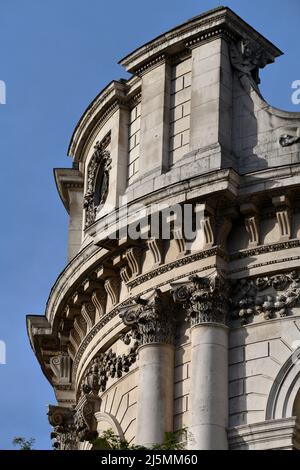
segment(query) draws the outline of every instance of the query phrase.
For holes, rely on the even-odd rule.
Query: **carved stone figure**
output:
[[[281,136],[279,142],[282,147],[286,147],[291,146],[295,144],[300,142],[300,136],[294,136],[286,134]]]

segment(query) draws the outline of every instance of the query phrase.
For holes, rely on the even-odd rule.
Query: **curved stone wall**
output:
[[[300,321],[300,238],[300,114],[276,110],[265,102],[259,93],[259,69],[274,61],[281,52],[228,9],[221,7],[198,17],[133,52],[121,62],[133,76],[128,80],[113,81],[102,91],[85,112],[73,134],[69,150],[74,162],[73,169],[55,170],[56,182],[62,200],[69,214],[69,263],[52,288],[44,317],[28,316],[27,325],[32,346],[45,374],[55,389],[58,407],[50,407],[49,416],[60,448],[90,448],[89,441],[108,427],[131,442],[149,446],[162,440],[164,432],[188,428],[187,445],[190,449],[262,448],[297,448],[299,440],[297,422],[298,375],[293,363],[298,346]]]

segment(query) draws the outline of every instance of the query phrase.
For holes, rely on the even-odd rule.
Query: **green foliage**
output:
[[[186,437],[186,431],[185,429],[174,432],[169,432],[165,433],[164,440],[162,444],[157,444],[148,449],[144,447],[131,444],[126,440],[121,438],[113,432],[110,428],[109,430],[105,431],[98,437],[92,441],[93,450],[180,450],[184,448],[184,444],[179,441]]]
[[[93,446],[92,450],[132,450],[145,449],[142,447],[133,445],[124,439],[124,440],[114,433],[110,428],[109,430],[105,431],[98,437],[92,441]]]
[[[14,446],[18,446],[20,448],[17,450],[33,450],[33,446],[35,442],[35,439],[33,438],[28,439],[28,440],[22,437],[15,437],[12,442]]]
[[[186,437],[186,429],[182,429],[174,432],[166,432],[164,436],[164,440],[162,444],[152,446],[152,450],[180,450],[184,449],[184,442],[182,442]]]

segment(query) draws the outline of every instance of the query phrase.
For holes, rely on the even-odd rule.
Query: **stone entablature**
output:
[[[300,113],[288,113],[274,109],[265,102],[259,93],[259,71],[282,53],[227,8],[221,7],[195,18],[136,50],[121,62],[134,76],[128,80],[112,81],[89,106],[74,132],[69,150],[74,161],[72,169],[56,169],[55,176],[58,190],[69,215],[69,263],[52,288],[44,316],[28,316],[27,324],[30,341],[44,373],[55,390],[58,406],[48,410],[58,448],[91,448],[90,440],[104,429],[112,428],[119,436],[149,446],[163,439],[163,432],[187,427],[193,436],[188,443],[189,448],[262,448],[270,441],[275,448],[297,448],[299,430],[294,416],[298,416],[300,379],[293,360],[299,338],[300,292]],[[152,218],[168,223],[170,237],[152,231]],[[188,207],[190,212],[181,225],[177,209],[184,210]],[[143,209],[137,221],[137,202]],[[134,238],[135,228],[142,236]]]

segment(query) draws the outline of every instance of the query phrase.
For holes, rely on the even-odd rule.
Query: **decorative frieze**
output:
[[[233,287],[232,298],[232,319],[240,319],[243,324],[249,323],[257,315],[262,315],[265,320],[267,320],[278,317],[284,317],[289,314],[291,308],[299,305],[300,293],[300,277],[298,272],[293,271],[290,273],[285,273],[272,276],[268,276],[238,280]]]
[[[137,343],[140,346],[151,343],[156,343],[173,344],[175,331],[174,312],[174,308],[170,299],[165,298],[159,289],[156,289],[148,299],[136,298],[130,305],[119,308],[120,317],[126,326],[131,328],[130,334]]]
[[[244,259],[245,258],[256,256],[267,253],[271,253],[294,248],[300,247],[300,239],[290,240],[291,241],[277,243],[267,244],[250,249],[240,251],[235,253],[230,256],[230,260]]]
[[[91,364],[84,376],[81,387],[82,393],[87,394],[98,395],[99,392],[104,392],[106,389],[107,382],[109,378],[119,378],[123,376],[123,374],[129,372],[131,366],[136,362],[137,356],[137,350],[138,344],[135,340],[133,344],[130,348],[128,353],[119,356],[111,350],[101,354],[92,360]],[[125,343],[130,345],[131,339],[127,334],[124,338]]]
[[[217,273],[209,277],[192,276],[189,280],[189,282],[179,286],[173,286],[173,291],[174,301],[182,304],[186,312],[186,320],[189,321],[191,326],[196,326],[203,323],[215,323],[226,324],[229,299],[229,283],[221,274]]]

